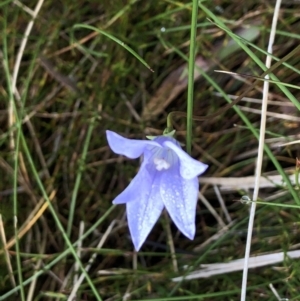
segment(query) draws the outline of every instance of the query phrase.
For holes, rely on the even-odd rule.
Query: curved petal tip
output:
[[[181,176],[185,179],[192,179],[200,175],[205,172],[208,167],[208,165],[196,160],[191,157],[184,151],[179,147],[173,143],[169,141],[165,141],[167,142],[164,142],[164,145],[171,149],[176,153],[179,158],[180,162],[180,172]]]

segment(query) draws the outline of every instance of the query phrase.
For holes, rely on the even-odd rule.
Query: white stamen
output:
[[[159,172],[160,171],[163,169],[169,169],[170,165],[170,163],[169,163],[163,159],[155,157],[153,161],[156,166],[156,168]]]

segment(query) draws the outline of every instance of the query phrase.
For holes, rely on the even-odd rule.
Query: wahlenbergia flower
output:
[[[187,153],[183,151],[178,141],[171,137],[167,136],[160,136],[156,137],[152,140],[137,140],[127,139],[111,131],[106,131],[107,138],[110,148],[117,154],[123,155],[132,159],[137,158],[143,155],[143,161],[139,171],[125,190],[113,200],[113,204],[122,204],[126,203],[127,217],[129,228],[135,249],[138,251],[142,245],[165,207],[173,221],[181,232],[190,239],[193,239],[195,234],[195,215],[199,184],[197,177],[207,169],[208,165],[202,163],[190,157]]]

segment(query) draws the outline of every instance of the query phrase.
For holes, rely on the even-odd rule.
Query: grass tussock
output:
[[[265,62],[266,52],[274,10],[275,1],[209,1],[201,3],[206,9],[199,7],[197,22],[194,116],[207,116],[219,112],[217,116],[193,121],[192,156],[210,165],[204,177],[200,178],[201,190],[196,219],[197,231],[195,239],[191,241],[184,237],[163,213],[139,253],[134,252],[126,221],[125,206],[112,207],[111,200],[124,189],[137,172],[139,162],[114,155],[107,145],[105,130],[110,129],[127,137],[143,139],[147,135],[160,135],[165,128],[168,113],[175,111],[186,112],[188,79],[187,74],[192,3],[171,1],[68,1],[47,1],[4,1],[0,5],[1,40],[0,115],[0,214],[0,300],[72,300],[112,300],[239,300],[241,293],[242,272],[222,273],[211,277],[175,282],[174,278],[188,275],[204,264],[223,263],[244,257],[250,205],[241,199],[252,198],[258,149],[263,82],[258,80],[234,108],[226,109],[227,104],[248,89],[265,71],[259,62]],[[258,255],[299,250],[299,212],[300,200],[296,159],[299,155],[299,82],[300,64],[298,52],[279,63],[270,76],[275,83],[270,83],[269,100],[266,116],[266,148],[262,168],[262,181],[266,180],[260,189],[252,240],[251,254]],[[300,300],[300,268],[298,259],[285,256],[285,260],[249,270],[247,293],[248,300]],[[273,48],[273,64],[293,51],[299,44],[299,2],[289,1],[282,4],[278,20],[276,38]],[[173,121],[179,142],[186,143],[186,119],[175,115]],[[213,70],[231,71],[233,76]],[[35,15],[32,28],[26,32]],[[288,87],[280,83],[297,86]]]

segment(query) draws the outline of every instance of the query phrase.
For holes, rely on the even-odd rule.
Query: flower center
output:
[[[153,160],[153,161],[155,165],[157,170],[160,171],[164,169],[169,169],[170,165],[170,163],[169,163],[164,159],[156,157]]]

